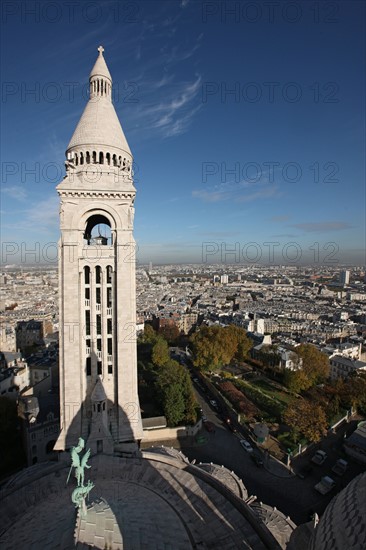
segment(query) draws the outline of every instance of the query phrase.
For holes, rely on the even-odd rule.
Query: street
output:
[[[314,486],[323,475],[330,475],[330,469],[340,454],[336,452],[339,446],[338,441],[344,437],[341,429],[337,435],[332,434],[322,442],[321,448],[328,453],[328,458],[325,464],[321,466],[314,465],[313,470],[306,479],[301,479],[297,476],[277,477],[262,467],[258,467],[250,458],[249,453],[244,450],[239,443],[240,436],[229,431],[220,417],[211,407],[207,401],[209,397],[195,387],[195,394],[205,416],[215,427],[215,431],[209,434],[204,427],[202,431],[207,436],[208,442],[202,445],[186,446],[184,440],[180,441],[181,449],[190,460],[196,459],[197,462],[213,462],[234,471],[242,480],[248,491],[248,495],[256,495],[259,500],[276,507],[298,524],[308,521],[312,513],[317,512],[320,516],[329,502],[348,482],[366,468],[350,461],[349,469],[343,477],[334,476],[336,483],[336,488],[327,495],[322,496],[315,491]],[[308,462],[318,446],[317,446],[299,458],[295,463],[295,467]]]

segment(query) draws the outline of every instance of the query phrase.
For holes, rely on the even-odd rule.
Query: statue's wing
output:
[[[72,466],[76,468],[80,467],[80,459],[78,454],[75,448],[73,448],[73,450],[71,452]]]
[[[90,452],[91,452],[90,449],[88,449],[83,456],[81,462],[81,467],[84,468],[85,468],[88,460],[89,460]]]

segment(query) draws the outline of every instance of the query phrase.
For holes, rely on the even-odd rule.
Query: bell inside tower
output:
[[[88,245],[94,245],[109,246],[113,244],[112,239],[111,226],[109,220],[104,216],[99,214],[92,216],[88,219],[84,234],[84,239]]]

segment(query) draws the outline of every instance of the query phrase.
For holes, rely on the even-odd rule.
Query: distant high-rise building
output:
[[[150,260],[149,265],[149,273],[153,272],[152,271],[152,263]]]
[[[221,284],[227,284],[229,279],[227,274],[224,274],[223,276],[222,274],[220,280]]]
[[[344,270],[340,272],[340,281],[341,285],[348,285],[350,280],[350,271],[348,270]]]

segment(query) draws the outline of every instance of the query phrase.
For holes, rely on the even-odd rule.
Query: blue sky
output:
[[[115,107],[134,156],[137,191],[135,225],[139,261],[159,263],[220,261],[250,263],[257,257],[264,263],[302,262],[317,263],[365,263],[365,78],[364,67],[365,3],[357,1],[337,2],[249,2],[192,0],[73,2],[54,1],[2,2],[2,190],[1,217],[4,264],[32,261],[25,251],[35,249],[41,262],[43,246],[58,240],[58,199],[55,186],[63,176],[64,152],[85,105],[88,76],[98,54],[97,47],[102,43],[115,86]],[[44,260],[56,256],[48,247]]]

